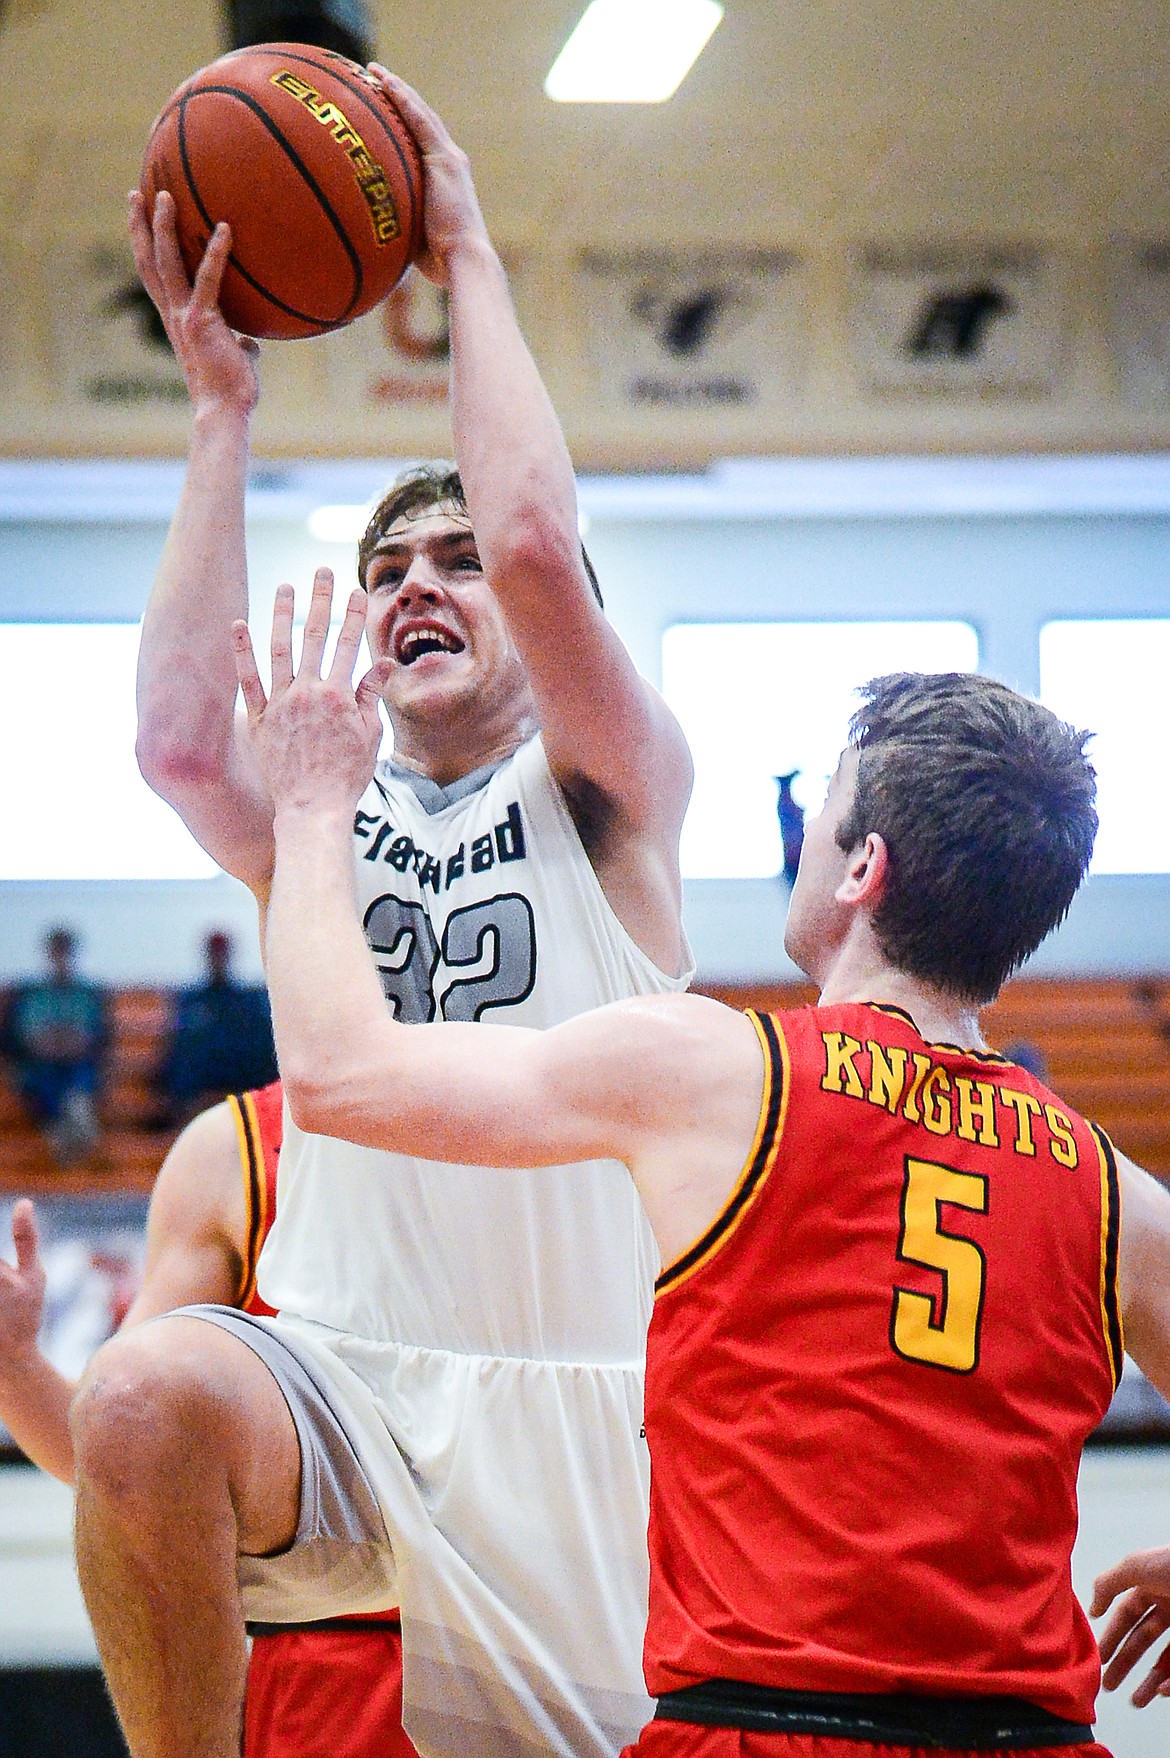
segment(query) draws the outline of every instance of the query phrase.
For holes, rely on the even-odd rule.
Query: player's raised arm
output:
[[[1170,1194],[1152,1178],[1119,1154],[1122,1223],[1119,1256],[1119,1291],[1127,1350],[1163,1396],[1170,1397]],[[1133,1553],[1097,1580],[1091,1612],[1095,1617],[1114,1607],[1100,1635],[1105,1689],[1116,1689],[1170,1630],[1170,1547]],[[1134,1689],[1133,1702],[1141,1708],[1170,1686],[1170,1646],[1158,1648]]]
[[[262,892],[271,868],[271,807],[241,737],[235,710],[236,682],[230,638],[230,623],[248,610],[244,509],[251,418],[258,394],[256,344],[231,332],[218,309],[217,294],[230,249],[228,229],[217,227],[192,285],[177,244],[173,201],[165,192],[157,197],[152,227],[140,193],[130,196],[130,227],[138,272],[159,313],[186,377],[192,404],[193,424],[187,474],[145,614],[138,670],[138,760],[147,783],[176,809],[199,841],[227,870]]]
[[[639,839],[643,855],[669,864],[677,882],[677,838],[692,779],[690,757],[681,730],[657,693],[639,677],[624,647],[605,618],[586,576],[581,550],[574,473],[557,417],[518,327],[504,272],[480,212],[467,160],[435,113],[402,80],[377,69],[425,154],[427,251],[421,267],[449,290],[452,352],[451,406],[456,456],[484,569],[533,681],[549,762],[571,802],[613,818],[607,829]]]
[[[275,804],[276,862],[266,922],[268,982],[284,1090],[293,1118],[305,1130],[417,1156],[466,1164],[529,1167],[608,1157],[624,1160],[633,1174],[665,1257],[683,1249],[713,1218],[746,1160],[756,1126],[764,1071],[755,1031],[741,1015],[699,997],[661,996],[622,1001],[543,1032],[481,1024],[399,1025],[388,1009],[355,912],[350,830],[354,808],[370,776],[378,747],[381,661],[353,688],[350,682],[363,626],[362,594],[352,595],[331,667],[323,676],[321,660],[329,625],[329,594],[317,587],[308,614],[300,669],[295,678],[288,656],[294,597],[286,586],[276,596],[271,693],[263,691],[245,623],[235,625],[240,679],[260,763]]]

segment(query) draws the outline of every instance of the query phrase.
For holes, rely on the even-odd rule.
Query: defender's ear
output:
[[[836,900],[846,905],[875,907],[883,892],[889,872],[889,857],[888,848],[881,834],[870,832],[850,855],[845,877],[835,892]]]

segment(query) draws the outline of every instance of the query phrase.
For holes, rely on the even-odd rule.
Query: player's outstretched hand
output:
[[[423,157],[425,248],[417,263],[422,273],[438,285],[449,284],[450,261],[457,248],[469,242],[490,243],[478,200],[467,155],[456,145],[440,117],[408,84],[379,64],[371,63],[368,70],[377,78],[405,120]]]
[[[1103,1615],[1120,1595],[1124,1595],[1115,1606],[1098,1640],[1104,1668],[1102,1680],[1105,1690],[1114,1690],[1170,1628],[1170,1546],[1132,1554],[1096,1579],[1090,1613],[1094,1618]],[[1144,1708],[1157,1696],[1170,1696],[1170,1642],[1164,1646],[1132,1694],[1133,1705]]]
[[[197,411],[226,406],[247,416],[253,410],[259,396],[258,345],[252,338],[239,336],[227,324],[218,306],[218,295],[231,250],[230,229],[222,223],[215,228],[192,283],[189,279],[178,243],[174,201],[166,190],[159,193],[155,201],[152,226],[141,191],[133,190],[129,197],[129,227],[138,273],[158,312],[185,376],[191,400]]]
[[[33,1204],[26,1198],[15,1203],[12,1214],[12,1231],[16,1257],[15,1265],[0,1258],[0,1363],[13,1361],[35,1352],[41,1323],[45,1285],[45,1272],[39,1256],[38,1232]]]
[[[246,622],[236,621],[232,629],[237,671],[257,759],[279,816],[282,808],[352,809],[373,774],[381,730],[379,700],[392,660],[378,660],[355,687],[352,679],[365,620],[365,595],[357,589],[351,595],[330,668],[324,673],[323,656],[330,625],[333,579],[330,569],[317,569],[304,633],[300,666],[294,675],[292,655],[293,589],[286,585],[278,588],[274,610],[271,649],[271,694],[265,695]]]

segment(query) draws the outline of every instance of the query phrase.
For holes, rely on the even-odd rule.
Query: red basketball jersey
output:
[[[395,1609],[257,1636],[248,1670],[243,1746],[244,1758],[417,1758],[416,1750],[402,1728],[402,1665],[400,1617]],[[276,1213],[278,1165],[283,1136],[283,1097],[279,1081],[263,1088],[228,1097],[236,1124],[246,1203],[245,1252],[238,1307],[251,1314],[273,1316],[274,1310],[256,1292],[256,1261]]]
[[[648,1346],[646,1425],[652,1455],[651,1596],[645,1672],[655,1695],[714,1677],[819,1691],[1014,1696],[1078,1723],[1091,1722],[1099,1672],[1095,1643],[1069,1581],[1080,1449],[1109,1404],[1123,1353],[1116,1294],[1118,1182],[1110,1143],[1025,1071],[1000,1058],[927,1043],[900,1009],[852,1004],[754,1016],[767,1071],[756,1144],[735,1190],[709,1231],[661,1274]]]

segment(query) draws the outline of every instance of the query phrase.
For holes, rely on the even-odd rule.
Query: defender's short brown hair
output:
[[[358,549],[358,577],[360,586],[365,590],[369,566],[380,542],[399,519],[431,508],[450,504],[466,514],[466,501],[458,468],[445,460],[413,466],[396,478],[372,512]],[[599,604],[604,608],[600,587],[590,559],[582,543],[581,552],[586,575]]]
[[[872,919],[882,953],[897,968],[979,1005],[988,1002],[1053,928],[1062,921],[1087,870],[1097,829],[1095,772],[1084,751],[1089,734],[1065,724],[1047,709],[994,680],[976,675],[899,673],[873,680],[861,690],[864,701],[851,722],[850,741],[859,751],[855,799],[836,839],[847,853],[872,832],[882,835],[890,854],[890,877]]]

